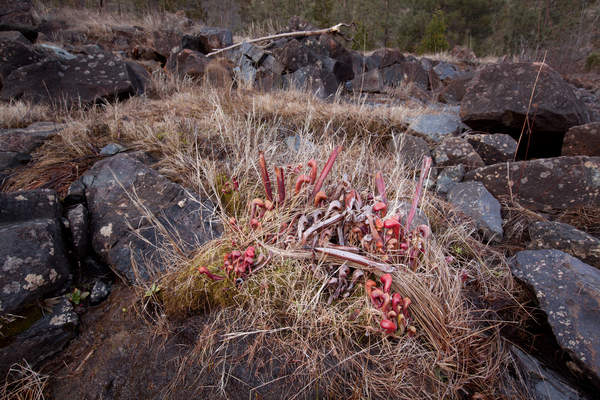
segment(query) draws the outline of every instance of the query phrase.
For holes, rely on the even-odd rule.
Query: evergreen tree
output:
[[[425,33],[418,47],[418,53],[424,53],[428,52],[433,53],[444,51],[449,48],[449,44],[446,35],[447,28],[446,25],[443,11],[439,10],[433,14],[430,22],[425,29]]]

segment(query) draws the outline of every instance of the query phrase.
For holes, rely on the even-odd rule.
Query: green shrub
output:
[[[449,48],[449,44],[447,38],[446,39],[447,28],[443,11],[437,10],[433,15],[425,30],[424,35],[417,49],[418,53],[434,53],[444,51]]]
[[[585,69],[588,73],[589,72],[596,69],[600,69],[600,53],[593,52],[586,58],[585,65]]]

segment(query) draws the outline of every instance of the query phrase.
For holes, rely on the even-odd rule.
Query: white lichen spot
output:
[[[105,237],[110,237],[112,233],[112,223],[109,223],[108,225],[101,228],[100,230],[100,234]]]
[[[8,272],[13,271],[17,269],[23,264],[23,260],[17,257],[8,256],[6,260],[3,265],[2,269],[4,272]]]
[[[180,208],[183,208],[185,204],[187,199],[184,199],[182,200],[177,203]]]
[[[57,271],[56,270],[52,268],[50,271],[49,275],[49,279],[53,282],[55,282],[58,275]]]
[[[18,293],[20,290],[20,286],[18,282],[14,281],[10,283],[5,285],[3,288],[3,293],[6,294],[11,294]]]
[[[16,200],[21,201],[25,201],[28,199],[22,195],[19,195],[15,197]]]
[[[53,316],[50,322],[50,325],[56,326],[60,326],[65,325],[68,321],[68,319],[66,315],[64,314],[58,314],[60,315]]]
[[[45,283],[43,276],[38,274],[28,274],[24,279],[27,283],[27,285],[23,286],[24,289],[32,291],[35,290],[41,286]]]

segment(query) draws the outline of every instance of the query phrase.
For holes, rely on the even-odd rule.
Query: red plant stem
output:
[[[415,215],[418,203],[420,199],[421,194],[425,177],[429,172],[431,165],[432,161],[431,157],[424,157],[418,184],[415,191],[414,197],[413,197],[410,211],[407,217],[405,225],[406,231],[410,231],[410,226]]]
[[[297,179],[295,185],[295,194],[298,194],[300,191],[303,185],[310,182],[310,177],[309,177],[306,175],[300,175]]]
[[[270,179],[268,173],[264,156],[264,155],[263,151],[259,152],[259,164],[261,176],[262,178],[266,196],[268,200],[273,201],[273,199]]]
[[[375,176],[375,184],[382,201],[387,205],[386,188],[384,180],[381,171],[378,171]]]
[[[310,179],[310,183],[312,184],[315,182],[317,173],[317,165],[315,160],[313,159],[311,159],[308,163],[307,165],[311,168]]]
[[[284,173],[283,168],[279,167],[275,167],[275,173],[277,182],[278,194],[278,205],[282,205],[284,203],[285,199],[285,186]]]
[[[335,161],[339,153],[342,149],[342,146],[337,146],[332,152],[326,164],[321,172],[313,190],[311,197],[314,198],[321,189],[323,184]]]
[[[212,273],[204,266],[202,266],[198,268],[198,272],[199,270],[200,274],[204,274],[207,275],[208,278],[214,281],[218,281],[226,279],[225,278],[221,276]]]

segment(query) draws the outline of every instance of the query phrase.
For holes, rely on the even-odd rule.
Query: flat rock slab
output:
[[[430,141],[437,143],[441,142],[444,137],[451,135],[458,134],[462,129],[462,124],[459,116],[455,114],[443,113],[438,114],[424,114],[416,118],[409,126],[409,133],[420,136]]]
[[[181,250],[188,251],[220,234],[220,226],[210,221],[213,207],[210,202],[196,198],[179,185],[172,182],[129,155],[122,153],[98,162],[84,174],[81,180],[86,189],[86,196],[90,217],[90,225],[93,249],[103,260],[130,281],[134,283],[137,279],[146,280],[152,277],[154,273],[164,271],[169,262],[163,258],[165,249],[171,248],[170,240],[175,241]]]
[[[79,319],[77,313],[75,313],[71,304],[66,298],[62,297],[58,303],[52,309],[52,311],[44,315],[38,320],[28,329],[24,332],[10,339],[0,347],[0,375],[4,377],[13,363],[22,363],[25,359],[33,368],[41,362],[56,354],[61,351],[76,334],[76,329],[79,323]]]
[[[528,111],[535,116],[533,132],[555,132],[564,133],[571,127],[589,122],[589,113],[584,103],[577,99],[571,86],[565,82],[559,74],[548,66],[537,63],[503,63],[486,65],[478,71],[470,83],[462,100],[460,114],[463,122],[475,130],[510,131],[520,131]],[[529,111],[529,105],[532,92],[534,92],[533,100],[534,108]]]
[[[584,368],[587,376],[597,382],[600,376],[600,317],[600,271],[559,250],[526,250],[517,253],[509,262],[512,273],[533,290],[541,308],[545,313],[558,343],[568,354]]]
[[[97,46],[82,46],[74,59],[68,60],[54,56],[50,56],[40,61],[13,70],[4,81],[0,94],[1,100],[22,99],[38,103],[79,103],[88,104],[106,98],[112,98],[131,95],[136,91],[131,81],[126,63],[109,53],[102,50]]]
[[[478,182],[461,182],[453,185],[448,192],[448,201],[458,209],[473,219],[486,240],[493,241],[500,241],[503,237],[503,233],[501,213],[501,207],[499,203],[486,189],[484,185]]]
[[[544,210],[549,211],[553,209],[565,210],[572,207],[583,206],[600,207],[600,157],[591,157],[579,156],[577,157],[559,157],[498,164],[476,169],[466,174],[465,180],[475,180],[483,183],[488,190],[496,197],[510,195],[522,205],[534,210]]]
[[[600,240],[570,225],[558,222],[542,221],[532,223],[529,227],[529,233],[531,240],[530,246],[534,249],[556,249],[567,253],[577,258],[590,265],[600,268]]]
[[[566,156],[575,156],[579,155],[594,156],[600,156],[600,121],[573,127],[568,130],[564,137],[561,155]]]

